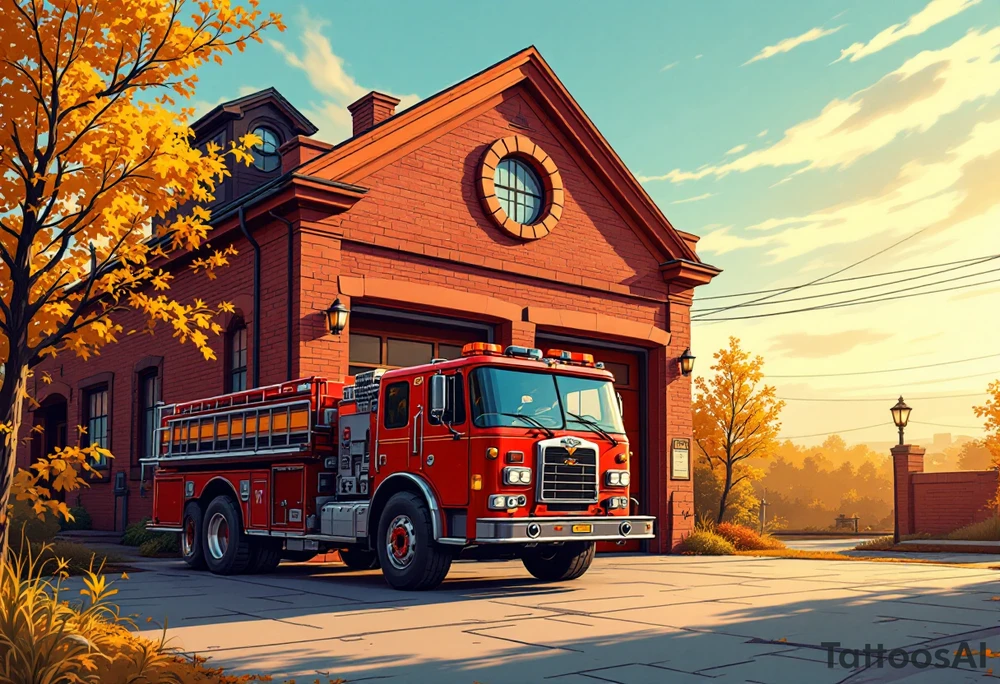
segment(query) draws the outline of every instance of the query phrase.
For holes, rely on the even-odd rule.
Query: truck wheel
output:
[[[196,501],[190,501],[184,509],[181,538],[181,546],[182,558],[191,568],[200,570],[205,568],[205,561],[203,541],[202,509]]]
[[[522,561],[526,569],[535,577],[543,581],[551,582],[572,580],[582,576],[589,568],[594,558],[596,546],[594,542],[571,542],[561,546],[545,545],[526,549],[522,557]]]
[[[380,565],[387,583],[395,589],[406,590],[426,590],[435,588],[441,583],[449,571],[452,560],[451,552],[433,541],[431,513],[423,499],[409,492],[399,492],[390,498],[383,511],[379,521],[376,543]]]
[[[216,574],[227,575],[245,572],[250,565],[251,557],[251,547],[249,538],[242,530],[241,515],[236,503],[229,496],[224,495],[214,498],[207,508],[204,517],[204,554],[209,570]]]
[[[258,539],[251,539],[251,559],[246,572],[253,574],[273,572],[278,566],[282,557],[282,546],[280,540],[266,539],[256,538]]]
[[[367,570],[376,568],[380,565],[376,552],[360,547],[353,548],[345,548],[339,550],[339,554],[342,561],[350,570]]]

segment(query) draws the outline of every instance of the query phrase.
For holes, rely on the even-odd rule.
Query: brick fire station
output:
[[[139,461],[153,449],[154,406],[315,375],[338,379],[370,368],[406,366],[459,355],[462,345],[476,341],[591,352],[614,373],[631,447],[632,492],[641,513],[657,516],[658,537],[647,550],[668,553],[693,527],[691,385],[678,360],[690,346],[689,314],[694,289],[720,273],[696,255],[697,237],[673,227],[535,49],[531,47],[397,114],[395,98],[373,91],[350,106],[354,136],[334,146],[313,138],[317,127],[272,88],[217,106],[193,124],[197,143],[225,143],[252,131],[262,139],[251,166],[233,164],[213,203],[213,249],[233,244],[239,252],[212,282],[188,269],[190,255],[174,260],[173,298],[233,302],[237,312],[220,320],[226,332],[212,341],[219,360],[206,362],[192,345],[176,343],[168,329],[127,337],[86,363],[67,354],[42,363],[55,381],[32,388],[39,403],[24,422],[46,428],[21,454],[22,466],[55,446],[82,439],[100,442],[115,454],[89,488],[69,495],[68,504],[86,507],[96,529],[113,530],[150,514],[152,498]],[[332,333],[327,314],[335,304],[349,312],[345,329]]]

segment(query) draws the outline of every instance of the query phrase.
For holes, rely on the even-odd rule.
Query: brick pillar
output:
[[[683,290],[671,293],[668,306],[668,329],[671,335],[670,343],[658,353],[659,359],[658,369],[665,392],[665,427],[662,443],[658,445],[656,457],[660,460],[662,481],[665,486],[665,524],[660,528],[660,552],[677,552],[683,539],[694,531],[695,518],[693,484],[693,476],[695,453],[693,441],[692,410],[692,379],[681,374],[678,359],[691,344],[690,312],[693,290]],[[673,480],[671,464],[673,440],[679,438],[689,440],[689,478],[685,480]]]
[[[898,543],[901,536],[915,533],[914,524],[912,473],[923,473],[925,449],[914,445],[900,445],[892,448],[891,452],[893,460],[894,482],[894,509],[895,521],[894,540]]]
[[[495,342],[504,346],[512,345],[528,347],[530,348],[535,346],[535,331],[536,327],[535,323],[527,321],[509,321],[501,323],[498,327],[498,338]]]

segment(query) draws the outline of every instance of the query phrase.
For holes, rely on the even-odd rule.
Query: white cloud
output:
[[[742,65],[745,66],[758,61],[768,59],[779,54],[786,53],[805,43],[814,41],[833,34],[839,31],[844,25],[829,29],[824,29],[820,27],[815,27],[800,35],[782,40],[774,45],[766,46],[756,55]]]
[[[660,69],[661,73],[667,71],[675,67],[680,63],[677,61],[675,61],[668,64],[667,64]]]
[[[682,204],[696,202],[704,200],[709,198],[715,196],[715,193],[703,193],[703,194],[696,196],[688,198],[672,201],[671,204]]]
[[[725,155],[728,156],[740,153],[741,152],[746,149],[747,145],[745,144],[741,144],[736,146],[725,152]]]
[[[784,137],[776,143],[726,162],[707,166],[694,171],[675,169],[667,173],[641,178],[643,182],[667,180],[675,183],[767,167],[797,166],[797,174],[812,169],[845,168],[859,159],[888,145],[901,135],[927,131],[944,117],[967,103],[993,96],[1000,92],[1000,27],[987,32],[971,31],[951,45],[936,51],[924,51],[909,59],[898,69],[888,74],[868,88],[856,92],[845,100],[834,99],[814,118],[800,123],[785,131]]]
[[[312,86],[323,98],[323,102],[311,104],[304,112],[320,128],[319,136],[335,143],[352,135],[351,116],[345,107],[374,89],[360,85],[346,70],[343,58],[333,52],[329,39],[323,33],[326,23],[304,14],[303,22],[306,26],[299,38],[303,49],[300,54],[274,39],[268,41],[273,48],[284,57],[288,64],[305,72]],[[401,100],[396,111],[400,111],[420,101],[417,95],[393,95]]]
[[[1000,172],[1000,119],[976,124],[964,141],[954,147],[941,159],[929,162],[912,161],[904,165],[895,179],[877,194],[848,203],[832,206],[803,215],[768,219],[748,227],[745,235],[734,234],[730,225],[707,234],[699,243],[699,251],[718,254],[740,249],[765,247],[773,262],[780,262],[836,246],[856,245],[870,238],[877,238],[880,248],[922,229],[922,233],[893,252],[897,266],[907,253],[932,253],[941,258],[944,249],[951,245],[966,249],[972,243],[981,255],[1000,251],[1000,232],[995,229],[1000,220],[1000,198],[995,191],[995,179]]]
[[[757,134],[757,138],[761,138],[767,135],[768,131],[768,129],[765,129],[761,131]]]
[[[972,6],[978,4],[981,0],[931,0],[925,7],[902,24],[896,24],[885,29],[872,38],[868,43],[857,42],[842,51],[835,63],[848,58],[853,62],[880,51],[907,37],[919,35],[936,25],[958,14]]]
[[[703,56],[703,54],[702,54],[698,53],[700,54],[695,55],[694,59],[697,60],[701,59]]]

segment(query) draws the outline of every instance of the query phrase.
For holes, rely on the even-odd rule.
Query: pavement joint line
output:
[[[461,630],[465,633],[485,638],[489,638],[531,647],[553,650],[567,651],[577,653],[584,653],[584,651],[567,647],[559,646],[552,646],[545,644],[541,644],[510,638],[489,634],[480,633],[484,630],[514,627],[519,626],[515,624],[506,625],[486,626],[471,630]]]
[[[294,626],[305,627],[322,630],[324,628],[314,625],[305,624],[279,618],[273,618],[252,613],[234,610],[234,614],[252,618],[266,620]]]
[[[703,674],[709,671],[715,670],[719,670],[739,665],[745,665],[757,662],[755,658],[749,658],[751,659],[726,664],[711,666],[712,667],[701,668],[695,671],[691,672],[691,674]]]
[[[980,625],[965,623],[955,622],[940,620],[921,619],[905,617],[887,616],[880,615],[876,617],[894,621],[917,622],[924,624],[934,624],[947,625],[959,627],[977,627]]]
[[[908,605],[917,606],[925,606],[938,608],[942,608],[950,610],[960,610],[978,612],[983,612],[996,614],[1000,613],[997,609],[982,608],[971,606],[961,606],[959,605],[951,606],[921,601],[915,597],[911,599],[892,599],[893,601]]]

